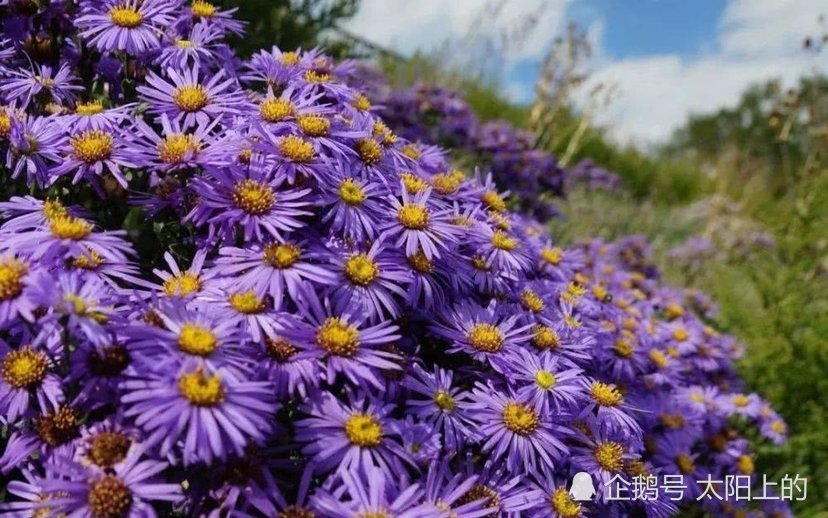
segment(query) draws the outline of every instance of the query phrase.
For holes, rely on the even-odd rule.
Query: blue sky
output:
[[[538,20],[532,31],[527,31],[519,48],[510,48],[498,58],[498,79],[506,94],[516,101],[530,103],[539,66],[556,35],[561,35],[570,19],[588,30],[595,54],[589,66],[590,79],[574,99],[582,107],[590,105],[587,92],[597,84],[611,85],[614,95],[611,103],[595,114],[594,123],[605,127],[618,140],[645,146],[663,141],[693,113],[713,111],[736,102],[741,92],[751,84],[777,77],[790,84],[814,68],[814,59],[801,52],[801,39],[817,30],[817,16],[828,11],[826,0],[451,0],[363,0],[359,11],[347,28],[370,40],[408,55],[417,51],[435,51],[449,43],[451,48],[461,48],[470,34],[497,39],[531,15]],[[473,66],[480,55],[472,49],[458,54]]]
[[[702,52],[711,52],[716,50],[717,25],[727,4],[724,0],[588,0],[572,3],[567,10],[567,16],[585,26],[589,26],[599,21],[604,23],[603,42],[605,52],[615,58],[641,57],[657,53],[677,53],[683,56],[692,56]]]

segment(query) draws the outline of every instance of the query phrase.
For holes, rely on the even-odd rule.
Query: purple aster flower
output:
[[[397,333],[398,327],[386,321],[382,321],[373,325],[365,325],[367,318],[358,308],[344,308],[338,311],[332,308],[329,299],[321,301],[312,291],[308,291],[299,306],[301,319],[285,323],[286,328],[283,333],[300,351],[297,358],[313,358],[323,363],[327,381],[332,384],[340,372],[356,387],[366,382],[380,389],[384,386],[377,375],[378,370],[400,370],[399,365],[395,362],[400,358],[395,354],[381,349],[384,345],[392,343],[401,337]]]
[[[296,421],[296,441],[305,444],[301,452],[310,457],[310,466],[318,473],[324,473],[335,469],[340,476],[350,470],[378,467],[387,472],[402,472],[404,463],[413,466],[415,461],[401,443],[399,426],[389,416],[393,407],[363,393],[350,396],[347,405],[325,391],[318,400],[307,403],[305,411],[310,417]]]
[[[13,119],[9,136],[9,146],[6,159],[6,165],[12,172],[12,178],[16,178],[25,171],[27,184],[32,185],[45,186],[49,180],[50,167],[61,161],[58,151],[62,148],[64,137],[61,129],[56,123],[56,117],[36,117],[23,120]]]
[[[450,210],[436,210],[428,204],[431,189],[426,189],[411,197],[403,185],[402,190],[402,202],[395,196],[387,197],[392,215],[389,222],[382,225],[381,229],[392,239],[396,238],[395,245],[399,247],[404,246],[406,255],[414,255],[421,250],[427,258],[440,257],[440,249],[447,250],[456,240],[456,228],[450,224],[449,218]]]
[[[332,233],[358,242],[374,238],[379,220],[381,208],[378,200],[379,194],[385,190],[382,185],[350,176],[341,169],[334,174],[324,178],[320,183],[321,192],[318,202],[324,206],[328,207],[322,218],[322,223],[330,223],[330,229]]]
[[[168,43],[161,48],[159,55],[154,62],[163,69],[174,67],[181,69],[187,68],[196,63],[209,64],[215,60],[213,52],[215,45],[221,38],[221,33],[213,26],[203,21],[194,25],[188,36],[184,38],[178,36],[172,37]]]
[[[192,0],[189,11],[193,21],[197,23],[206,23],[224,33],[229,32],[239,36],[243,35],[245,22],[233,19],[234,14],[239,8],[233,8],[225,10],[220,10],[216,5],[205,0]]]
[[[469,393],[452,385],[453,372],[436,367],[432,374],[415,363],[410,374],[403,381],[403,385],[412,392],[406,401],[407,411],[422,421],[432,426],[434,430],[441,433],[448,452],[456,452],[462,449],[465,443],[476,438],[469,412]]]
[[[454,306],[443,319],[443,323],[432,324],[432,329],[436,334],[451,341],[448,352],[462,352],[468,354],[478,361],[486,361],[500,371],[509,367],[507,356],[520,345],[529,340],[528,326],[519,326],[519,315],[510,312],[493,302],[486,307],[482,307],[474,303],[464,302]]]
[[[42,94],[48,100],[52,100],[60,104],[68,102],[74,99],[74,92],[84,88],[75,84],[76,78],[71,72],[71,67],[64,62],[56,72],[50,66],[35,64],[33,70],[12,69],[8,71],[8,77],[0,77],[0,92],[6,100],[18,102],[21,109],[26,108],[33,99]]]
[[[108,173],[112,175],[122,187],[126,188],[128,183],[122,168],[133,169],[138,167],[131,159],[128,149],[128,142],[124,133],[118,129],[108,130],[89,129],[77,132],[70,136],[67,143],[61,149],[64,157],[62,163],[50,171],[52,176],[51,183],[55,182],[62,176],[74,173],[71,183],[76,184],[82,179],[90,181],[103,198],[103,192],[99,184],[101,179]]]
[[[631,414],[633,408],[626,402],[624,397],[616,385],[596,380],[582,382],[587,386],[589,398],[580,413],[580,417],[594,416],[599,423],[612,427],[616,427],[628,434],[639,436],[642,432],[640,425]]]
[[[33,320],[33,312],[37,306],[31,299],[29,295],[30,291],[29,287],[32,283],[31,263],[25,259],[8,254],[0,254],[0,329],[11,323],[17,322],[20,316],[29,321]]]
[[[176,370],[137,373],[122,384],[125,392],[121,399],[126,408],[125,415],[134,418],[136,425],[146,432],[148,444],[159,445],[163,456],[173,451],[182,458],[185,464],[223,459],[232,454],[242,455],[247,444],[262,442],[272,426],[273,415],[277,409],[269,382],[248,381],[227,368],[214,369],[198,361],[187,360]]]
[[[470,408],[475,411],[470,414],[477,425],[475,429],[483,441],[482,450],[490,455],[490,462],[496,462],[505,456],[506,465],[512,473],[535,473],[539,469],[552,472],[569,450],[561,440],[567,436],[567,429],[552,423],[547,415],[538,413],[531,404],[531,399],[502,393],[490,386],[478,382],[472,392]]]
[[[157,368],[154,362],[157,357],[165,357],[168,361],[167,367],[172,366],[176,367],[189,358],[202,360],[212,368],[228,365],[242,369],[246,363],[248,350],[240,344],[242,338],[237,330],[237,322],[232,320],[219,320],[216,313],[195,311],[179,304],[165,304],[154,310],[154,316],[161,325],[151,325],[141,322],[126,330],[130,338],[128,345],[130,353],[145,367],[151,369]]]
[[[80,15],[75,21],[80,30],[79,35],[86,40],[88,44],[104,52],[121,51],[131,55],[138,56],[159,46],[160,35],[174,20],[175,3],[168,0],[105,0],[97,2],[85,1]]]
[[[442,513],[448,512],[450,517],[463,518],[475,518],[492,515],[495,511],[487,506],[487,498],[481,498],[469,501],[468,497],[477,480],[477,476],[467,476],[461,473],[453,474],[446,460],[433,462],[429,467],[424,484],[424,501],[432,505]]]
[[[400,314],[397,299],[406,296],[405,286],[409,283],[409,275],[393,254],[385,248],[382,237],[374,241],[368,251],[350,250],[345,251],[331,258],[335,269],[340,274],[331,292],[332,301],[337,309],[362,310],[372,322],[380,321],[383,317],[397,318]]]
[[[157,476],[168,467],[167,463],[153,460],[142,460],[143,450],[137,447],[120,463],[113,466],[108,473],[93,466],[85,467],[70,461],[65,461],[51,466],[53,472],[41,483],[47,495],[47,507],[58,514],[85,516],[111,516],[115,515],[128,516],[155,516],[151,502],[156,501],[176,502],[182,499],[180,484],[162,483]]]
[[[625,463],[637,458],[635,452],[640,448],[640,442],[631,444],[629,439],[606,427],[590,426],[588,430],[590,434],[581,436],[582,446],[573,448],[571,460],[574,471],[586,471],[591,475],[598,485],[605,486],[616,474],[623,473]]]
[[[136,89],[150,105],[150,112],[157,115],[166,114],[172,119],[177,121],[187,128],[195,126],[197,124],[208,125],[213,119],[227,117],[238,111],[241,101],[238,92],[233,89],[234,79],[225,79],[224,71],[219,71],[206,79],[197,62],[193,67],[179,71],[172,67],[168,67],[165,72],[169,81],[151,71],[147,79],[147,86],[140,86]]]
[[[124,379],[123,375],[133,360],[126,346],[117,342],[101,345],[97,345],[87,342],[81,342],[72,353],[72,358],[70,374],[66,381],[70,383],[77,383],[79,390],[77,400],[83,409],[91,409],[106,405],[116,405],[121,392],[119,385]]]
[[[103,130],[111,132],[116,130],[123,122],[129,118],[130,112],[136,107],[133,103],[109,108],[104,108],[102,100],[91,100],[87,102],[76,102],[74,112],[67,115],[63,115],[62,118],[66,122],[65,126],[71,128],[76,132],[80,132],[92,129],[99,130]]]
[[[249,334],[254,342],[262,342],[266,337],[273,339],[278,337],[278,331],[282,328],[277,319],[277,314],[273,311],[271,301],[265,297],[258,296],[252,289],[240,290],[235,280],[227,279],[222,279],[217,286],[207,291],[204,296],[205,306],[218,322],[226,322],[241,328],[243,332]]]
[[[139,138],[131,147],[130,152],[134,154],[132,160],[146,165],[154,170],[167,173],[175,170],[198,167],[202,167],[215,162],[223,148],[212,134],[221,120],[217,119],[207,124],[199,124],[190,131],[185,131],[179,120],[170,121],[168,114],[161,114],[159,121],[162,130],[160,135],[152,128],[141,120],[136,121],[135,130]]]
[[[580,380],[584,373],[581,369],[573,367],[564,360],[554,356],[548,350],[535,354],[526,349],[521,349],[513,358],[510,374],[511,384],[516,387],[516,394],[523,400],[530,401],[534,410],[542,415],[552,414],[557,415],[570,412],[575,409],[586,396],[586,392]]]
[[[54,373],[54,364],[47,350],[29,345],[13,349],[0,339],[0,408],[1,420],[7,424],[14,424],[18,419],[29,413],[31,403],[35,402],[41,413],[55,412],[65,400],[60,377]]]
[[[165,252],[164,258],[170,270],[169,272],[155,269],[153,273],[162,279],[161,289],[165,296],[171,298],[193,298],[201,294],[205,283],[209,281],[213,275],[212,272],[204,270],[204,264],[207,254],[207,250],[199,250],[195,254],[189,268],[182,270],[169,252]]]
[[[314,284],[323,285],[332,283],[335,279],[335,273],[317,263],[323,257],[322,253],[308,248],[306,243],[302,242],[295,243],[290,241],[282,243],[274,242],[261,246],[253,245],[248,248],[223,247],[219,251],[220,255],[216,262],[215,272],[223,276],[238,278],[239,288],[245,290],[251,290],[261,297],[268,295],[273,299],[276,311],[284,308],[289,300],[297,304],[306,290],[310,290]]]
[[[358,518],[368,516],[384,516],[390,514],[398,518],[426,518],[437,516],[440,510],[432,505],[420,503],[422,491],[417,484],[399,487],[401,483],[388,476],[389,472],[375,467],[369,467],[361,470],[355,469],[341,472],[342,486],[331,492],[323,490],[314,495],[313,503],[322,517]]]
[[[284,240],[283,235],[303,227],[305,223],[297,218],[313,214],[306,209],[311,204],[307,197],[311,189],[279,189],[284,179],[272,176],[261,167],[242,168],[238,167],[229,167],[213,171],[209,176],[201,177],[194,182],[193,187],[200,199],[186,219],[198,225],[209,224],[211,235],[216,234],[224,238],[232,238],[238,231],[247,242],[254,238],[258,241]]]

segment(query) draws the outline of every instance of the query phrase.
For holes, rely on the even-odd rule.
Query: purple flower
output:
[[[158,47],[160,35],[174,20],[175,3],[168,0],[105,0],[101,2],[85,1],[80,15],[75,22],[80,30],[80,36],[87,40],[88,44],[106,52],[119,50],[131,55],[140,55],[151,49]]]
[[[49,179],[50,167],[61,161],[58,151],[62,148],[64,136],[54,117],[38,117],[23,120],[13,119],[9,136],[9,147],[6,160],[6,165],[12,172],[12,178],[16,178],[25,171],[27,183],[45,186]]]
[[[197,124],[206,125],[216,118],[228,117],[237,111],[240,106],[239,94],[230,87],[235,83],[233,79],[226,79],[223,70],[213,74],[207,80],[197,63],[191,68],[186,68],[180,71],[170,66],[165,71],[169,81],[152,72],[147,77],[147,86],[140,86],[137,90],[150,105],[150,113],[158,115],[165,114],[188,128]]]
[[[504,457],[508,469],[514,473],[537,473],[539,469],[551,472],[569,451],[567,447],[561,440],[567,435],[566,429],[551,422],[547,416],[536,411],[530,403],[531,399],[502,393],[491,386],[477,383],[472,393],[472,402],[470,407],[474,412],[470,414],[477,425],[475,429],[482,442],[482,450],[490,455],[490,462],[496,462]]]
[[[321,301],[310,291],[299,306],[301,319],[286,323],[286,328],[283,334],[300,349],[299,358],[312,358],[322,362],[327,381],[332,384],[340,373],[357,387],[365,382],[381,389],[383,385],[377,375],[378,370],[399,370],[399,366],[395,363],[399,356],[380,348],[400,338],[397,326],[384,321],[371,325],[365,325],[367,318],[362,312],[353,313],[351,309],[333,310],[328,299]]]
[[[386,473],[400,472],[405,464],[414,465],[411,455],[403,448],[399,434],[399,428],[389,415],[393,407],[365,394],[349,396],[349,403],[345,404],[328,393],[323,393],[318,400],[307,404],[305,410],[309,417],[296,421],[296,441],[306,443],[301,452],[310,457],[310,466],[318,473],[324,473],[335,469],[340,476],[351,470],[379,467]]]
[[[396,238],[395,245],[404,248],[406,255],[415,255],[421,250],[427,259],[440,256],[440,249],[447,250],[456,240],[456,228],[449,223],[449,210],[437,210],[428,204],[431,189],[425,189],[413,196],[409,195],[403,184],[402,189],[402,202],[395,196],[388,196],[390,221],[383,224],[381,228],[392,239]]]
[[[225,368],[214,369],[199,361],[189,360],[181,363],[179,368],[156,372],[149,371],[135,372],[123,385],[125,393],[121,399],[126,408],[125,415],[135,419],[136,425],[146,432],[148,444],[159,445],[163,455],[169,453],[180,441],[187,446],[181,450],[184,463],[211,462],[215,459],[224,459],[233,454],[242,455],[247,444],[262,442],[272,426],[272,417],[277,409],[269,383],[248,380]]]
[[[84,88],[75,84],[76,78],[72,73],[70,65],[63,63],[57,71],[48,66],[35,64],[33,70],[23,70],[15,69],[9,70],[7,78],[0,76],[0,92],[7,101],[14,100],[19,103],[21,109],[26,108],[34,98],[42,94],[47,101],[52,100],[60,104],[70,101],[74,98],[74,92]]]
[[[12,349],[5,342],[0,341],[0,399],[0,411],[6,424],[14,424],[17,420],[30,412],[32,402],[36,403],[41,413],[55,412],[65,400],[60,377],[54,373],[54,363],[51,359],[47,350],[29,345]]]

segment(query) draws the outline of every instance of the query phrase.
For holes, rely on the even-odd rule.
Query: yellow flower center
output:
[[[471,263],[474,268],[479,271],[487,272],[491,270],[491,267],[483,257],[479,255],[474,255],[471,260]]]
[[[679,413],[672,414],[664,412],[659,415],[659,419],[662,424],[667,428],[672,429],[682,429],[685,425],[685,419],[683,415]]]
[[[169,297],[178,296],[186,296],[201,290],[201,282],[198,276],[189,272],[182,272],[182,273],[164,281],[163,288],[165,295]]]
[[[197,324],[191,323],[185,323],[182,327],[178,337],[178,343],[179,349],[188,354],[200,356],[209,356],[218,346],[218,342],[213,332]]]
[[[374,447],[382,443],[383,426],[376,417],[370,414],[362,413],[355,413],[347,419],[345,426],[345,433],[349,441],[354,445],[361,447]]]
[[[488,486],[480,484],[475,484],[468,492],[457,500],[457,505],[462,506],[482,499],[486,508],[492,509],[499,508],[501,504],[501,499],[495,490]]]
[[[280,139],[278,146],[280,153],[287,158],[298,163],[309,163],[315,156],[315,152],[312,143],[301,138],[295,135],[290,135]]]
[[[435,393],[434,400],[435,404],[444,412],[452,412],[456,407],[456,403],[454,399],[449,392],[443,390],[439,390]]]
[[[49,220],[50,231],[55,238],[62,239],[67,239],[77,241],[85,239],[92,232],[92,224],[83,219],[69,216],[59,216]]]
[[[684,314],[684,310],[680,304],[671,303],[666,306],[666,313],[669,319],[674,319],[680,317]]]
[[[286,99],[278,98],[266,98],[260,105],[259,110],[261,118],[268,122],[278,122],[286,118],[294,115],[295,109],[292,103]]]
[[[191,7],[193,15],[196,17],[210,18],[214,16],[217,10],[216,6],[210,3],[203,0],[193,0]]]
[[[428,228],[429,220],[429,210],[425,206],[413,203],[406,203],[398,209],[397,216],[399,222],[406,228],[412,230],[423,230]]]
[[[694,462],[692,458],[688,454],[681,453],[676,456],[675,461],[676,465],[681,473],[685,474],[689,474],[693,472],[695,468]]]
[[[229,302],[232,308],[241,313],[246,314],[256,314],[262,312],[265,308],[265,304],[264,300],[259,298],[252,290],[236,293],[229,297]]]
[[[291,51],[290,52],[286,52],[282,54],[281,59],[281,63],[284,65],[294,65],[299,63],[300,59],[299,55],[295,52]]]
[[[87,164],[91,164],[105,160],[111,156],[114,145],[114,139],[111,133],[99,130],[87,130],[71,138],[70,142],[73,152],[77,159]]]
[[[419,177],[409,172],[401,173],[401,178],[403,182],[404,186],[406,190],[409,194],[414,194],[418,193],[427,187],[426,181]]]
[[[18,296],[23,291],[23,279],[28,271],[28,266],[24,261],[11,257],[13,258],[0,258],[0,301],[12,299]]]
[[[324,71],[320,70],[309,70],[304,73],[304,78],[307,82],[314,83],[327,83],[330,79],[330,74]]]
[[[521,302],[524,308],[534,313],[538,313],[544,310],[545,306],[544,302],[534,290],[528,288],[523,291],[521,298]]]
[[[449,195],[455,193],[459,188],[461,181],[445,173],[441,173],[432,177],[431,184],[435,192],[444,195]]]
[[[189,153],[196,153],[200,148],[200,144],[194,135],[176,133],[165,136],[165,139],[158,144],[158,153],[159,157],[164,163],[171,164],[177,164],[183,162]]]
[[[95,518],[113,518],[127,516],[133,503],[133,496],[131,491],[125,483],[115,475],[106,475],[100,480],[94,483],[90,489],[87,497],[87,501],[91,516]]]
[[[619,391],[612,385],[597,381],[592,384],[590,391],[590,395],[597,404],[608,407],[613,407],[621,404],[623,400],[623,397]]]
[[[561,487],[556,489],[550,496],[550,502],[555,512],[562,518],[576,518],[581,516],[581,505],[574,500],[565,487]]]
[[[383,510],[376,511],[365,511],[358,514],[355,518],[391,518],[391,515],[387,512]]]
[[[206,89],[200,85],[185,85],[175,89],[173,93],[173,101],[180,109],[186,112],[197,112],[209,104],[209,97]]]
[[[182,375],[178,382],[178,388],[182,395],[192,404],[198,406],[217,406],[224,400],[225,392],[220,376],[217,373],[206,377],[203,371],[200,367],[193,372]]]
[[[375,262],[363,253],[352,255],[345,263],[345,275],[348,280],[354,284],[364,287],[369,285],[376,279],[379,274],[379,270]]]
[[[731,397],[733,404],[737,407],[744,407],[748,405],[750,399],[746,395],[742,394],[737,394]]]
[[[276,201],[276,196],[273,190],[268,184],[250,179],[245,179],[235,184],[231,197],[233,202],[236,207],[251,215],[260,215],[269,211],[274,205]]]
[[[87,249],[87,252],[74,258],[72,261],[72,267],[83,270],[93,271],[102,265],[105,261],[96,250]]]
[[[76,104],[75,111],[77,115],[86,116],[90,116],[102,113],[103,111],[103,105],[101,101],[91,101],[89,102]]]
[[[379,143],[370,138],[363,138],[358,141],[356,145],[356,149],[359,157],[365,164],[371,166],[376,165],[381,161],[382,155],[382,149]]]
[[[675,340],[679,342],[682,342],[688,339],[689,335],[689,333],[683,328],[678,328],[673,331],[673,335],[672,335]]]
[[[492,245],[497,249],[507,251],[511,251],[517,248],[517,244],[516,240],[512,238],[503,232],[498,230],[492,235],[491,240]]]
[[[108,13],[113,24],[120,27],[130,29],[138,27],[143,22],[143,15],[134,7],[126,4],[122,4],[111,8]]]
[[[280,337],[275,339],[267,338],[265,343],[268,355],[280,363],[287,363],[299,350],[292,344],[283,338]]]
[[[484,193],[482,197],[483,203],[492,210],[499,212],[506,210],[506,206],[505,202],[502,198],[497,192],[493,190],[489,190]]]
[[[49,446],[53,447],[65,444],[76,437],[79,424],[78,416],[75,410],[70,407],[63,406],[55,412],[51,414],[47,414],[35,419],[35,428],[40,438]]]
[[[0,108],[0,139],[5,139],[9,136],[11,129],[11,118],[6,108]]]
[[[357,328],[349,324],[341,318],[337,317],[329,317],[324,322],[317,330],[316,341],[319,346],[330,354],[338,356],[349,357],[353,356],[357,351],[359,347],[359,332]]]
[[[633,343],[629,340],[622,338],[618,338],[615,342],[613,349],[616,355],[622,358],[629,358],[633,355],[634,349]]]
[[[403,147],[402,151],[404,155],[413,160],[418,160],[422,154],[414,144],[410,144]]]
[[[538,386],[544,390],[548,390],[554,387],[557,381],[554,373],[544,370],[538,370],[535,375],[535,380]]]
[[[556,331],[550,327],[541,325],[537,325],[533,327],[532,344],[537,348],[543,350],[550,349],[554,349],[558,347],[560,343],[559,337]]]
[[[366,198],[366,194],[360,185],[351,178],[346,178],[340,183],[338,191],[339,193],[340,199],[348,205],[353,206],[357,206],[363,203]]]
[[[507,429],[519,435],[530,435],[539,427],[539,419],[537,414],[529,405],[515,402],[508,402],[504,408],[502,415],[503,422]]]
[[[774,421],[771,425],[771,428],[775,433],[780,434],[784,434],[787,432],[787,428],[784,422],[777,420],[778,421]]]
[[[288,243],[272,243],[265,246],[263,252],[264,262],[274,268],[279,269],[286,269],[291,267],[300,259],[302,251],[300,247],[294,244]]]
[[[133,441],[127,436],[117,432],[105,431],[97,434],[89,440],[89,447],[88,456],[90,461],[96,465],[103,468],[109,468],[123,460],[125,458]]]
[[[487,323],[477,323],[467,332],[467,339],[469,343],[475,350],[487,353],[495,353],[500,351],[503,346],[505,338],[503,333],[497,326]]]
[[[195,47],[194,43],[192,41],[185,39],[177,39],[175,43],[176,46],[183,49],[190,49]]]
[[[327,135],[330,130],[331,124],[328,118],[317,116],[301,116],[298,121],[300,128],[304,134],[310,137],[321,137]]]
[[[562,262],[563,256],[563,250],[558,247],[549,248],[551,247],[544,247],[541,252],[541,258],[547,263],[553,266],[557,266]]]
[[[600,467],[609,472],[617,472],[621,470],[623,465],[623,461],[624,447],[618,442],[608,441],[598,444],[593,453],[596,461]]]
[[[427,258],[422,250],[418,250],[416,254],[408,256],[407,259],[409,264],[413,269],[419,273],[424,274],[428,274],[432,273],[433,269],[433,265],[431,261]]]
[[[662,368],[667,366],[668,360],[665,354],[661,351],[657,349],[653,349],[647,354],[650,359],[658,368]]]
[[[28,346],[9,352],[3,360],[0,370],[3,379],[12,387],[16,389],[26,389],[33,388],[40,385],[46,374],[47,370],[47,357],[43,352],[37,351]]]
[[[352,104],[357,110],[362,111],[368,111],[371,107],[371,103],[369,99],[365,95],[359,94]]]

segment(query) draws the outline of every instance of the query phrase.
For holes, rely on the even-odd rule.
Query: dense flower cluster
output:
[[[477,118],[467,103],[455,92],[441,87],[418,85],[407,90],[393,91],[379,88],[381,104],[379,113],[388,124],[402,136],[411,141],[435,142],[450,148],[456,148],[471,154],[489,169],[498,187],[509,191],[522,212],[543,221],[558,214],[550,198],[562,194],[564,189],[564,171],[550,153],[534,149],[532,135],[503,121],[483,122]]]
[[[222,37],[243,30],[231,13],[203,0],[91,0],[45,4],[23,1],[0,4],[5,38],[0,44],[0,147],[4,152],[3,184],[19,193],[0,202],[0,366],[1,472],[10,479],[0,513],[107,517],[167,515],[326,517],[624,516],[636,507],[651,516],[670,516],[680,504],[664,497],[640,503],[576,502],[568,496],[567,482],[580,470],[602,483],[614,476],[685,474],[692,502],[703,474],[754,476],[754,460],[744,433],[752,428],[774,442],[785,441],[785,424],[757,395],[743,393],[732,363],[741,347],[689,311],[681,293],[658,284],[638,240],[559,249],[538,222],[512,212],[489,176],[453,170],[442,149],[398,136],[376,115],[360,84],[351,82],[355,63],[335,63],[319,51],[261,51],[245,62],[235,58]],[[115,219],[125,202],[141,209],[159,234],[178,236],[163,265],[148,265],[131,244],[138,230]],[[705,505],[719,516],[742,508],[707,499]],[[497,139],[498,127],[490,127],[480,140]]]

